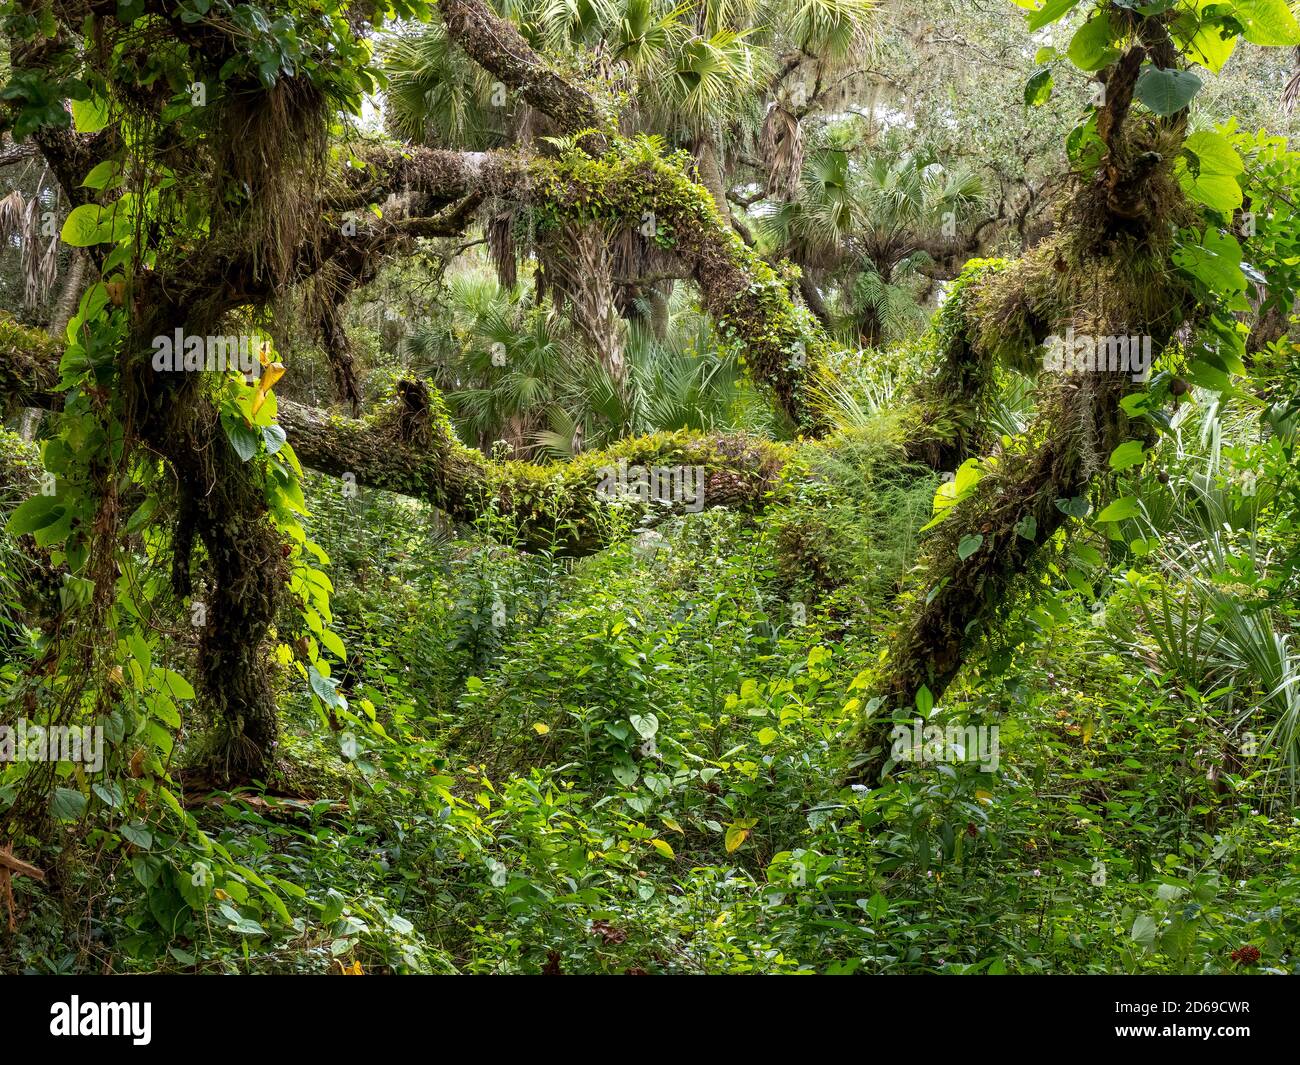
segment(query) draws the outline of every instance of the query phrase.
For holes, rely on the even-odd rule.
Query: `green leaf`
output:
[[[1229,33],[1225,36],[1222,32],[1223,24],[1216,19],[1201,21],[1196,10],[1185,10],[1171,26],[1171,34],[1189,60],[1205,67],[1213,73],[1219,73],[1235,49],[1238,38],[1236,34]],[[1203,0],[1200,7],[1206,6]]]
[[[675,855],[673,849],[666,841],[658,838],[652,838],[647,842],[660,853],[666,857],[672,859]]]
[[[286,443],[286,434],[283,428],[277,424],[262,426],[261,432],[269,455],[275,455]]]
[[[1198,243],[1185,242],[1174,250],[1172,258],[1178,266],[1202,282],[1210,291],[1225,295],[1244,292],[1248,284],[1241,268],[1242,250],[1235,237],[1221,233],[1213,228],[1206,228]]]
[[[172,670],[161,668],[155,668],[151,671],[150,678],[152,685],[174,699],[180,699],[191,700],[195,698],[195,691],[188,681],[178,673]]]
[[[172,700],[165,695],[156,694],[146,699],[150,712],[168,727],[177,729],[181,724],[181,717]]]
[[[1201,79],[1189,71],[1169,70],[1148,66],[1143,70],[1136,83],[1135,94],[1142,103],[1157,115],[1170,116],[1186,107],[1202,85]]]
[[[1067,498],[1059,498],[1054,501],[1056,508],[1068,516],[1082,519],[1089,513],[1090,505],[1085,497],[1071,497]]]
[[[656,714],[648,713],[643,715],[637,714],[631,715],[629,720],[640,736],[644,739],[652,739],[658,731],[659,724]]]
[[[959,559],[963,561],[979,550],[983,543],[983,538],[982,534],[968,534],[962,537],[959,543],[957,551]]]
[[[1243,37],[1251,43],[1264,46],[1288,46],[1300,44],[1300,25],[1284,0],[1235,0],[1233,5],[1237,19],[1244,27]]]
[[[87,804],[87,799],[81,792],[63,787],[54,788],[51,803],[51,813],[56,819],[65,820],[74,820],[79,818],[84,814]]]
[[[1130,496],[1125,496],[1114,501],[1102,510],[1096,520],[1100,522],[1110,522],[1124,520],[1138,516],[1141,512],[1140,504],[1136,497]]]
[[[139,665],[142,669],[147,671],[151,667],[152,655],[149,644],[138,632],[133,631],[128,633],[125,639],[126,646],[131,656]]]
[[[725,846],[727,853],[734,853],[744,842],[750,836],[752,828],[755,822],[751,820],[741,820],[727,826],[725,834]]]
[[[615,762],[612,768],[613,775],[618,783],[624,787],[631,787],[636,781],[639,772],[631,759],[625,758]]]
[[[110,159],[101,162],[92,169],[81,183],[83,187],[99,190],[103,190],[116,175],[120,167],[118,161]]]
[[[1226,213],[1239,208],[1243,202],[1242,190],[1237,178],[1244,172],[1244,162],[1225,135],[1211,131],[1200,131],[1189,136],[1184,144],[1184,151],[1176,162],[1175,171],[1184,190],[1189,197],[1213,209]]]
[[[341,639],[333,632],[325,628],[319,635],[319,640],[324,647],[337,658],[341,661],[346,661],[347,657],[345,647]]]
[[[921,716],[928,718],[934,706],[934,697],[932,692],[926,685],[922,685],[915,697],[915,705],[918,712]]]
[[[125,799],[122,787],[119,782],[111,782],[107,784],[92,784],[92,791],[108,808],[119,809],[123,806]]]
[[[1071,547],[1072,552],[1077,559],[1086,565],[1096,567],[1101,565],[1103,560],[1101,554],[1096,548],[1086,544],[1076,544]]]
[[[9,533],[16,536],[32,533],[51,525],[63,515],[64,507],[55,496],[37,495],[28,499],[14,510],[10,517],[6,527]]]
[[[250,429],[238,418],[231,416],[225,416],[222,420],[228,438],[232,446],[243,462],[247,462],[257,453],[259,445],[263,438],[262,434]]]
[[[86,100],[71,100],[71,111],[76,131],[83,134],[96,133],[108,125],[109,118],[107,105],[103,100],[93,97]]]
[[[1067,136],[1066,144],[1067,156],[1074,167],[1082,171],[1087,171],[1097,167],[1104,153],[1105,146],[1097,130],[1097,113],[1094,109],[1086,119],[1075,126]]]
[[[1031,10],[1027,17],[1027,29],[1033,32],[1060,19],[1078,4],[1079,0],[1045,0],[1042,6],[1036,10]],[[1021,4],[1023,8],[1028,4]]]
[[[1109,464],[1112,470],[1119,472],[1140,464],[1145,461],[1145,450],[1141,441],[1131,440],[1123,443],[1113,450],[1109,459]]]
[[[327,891],[321,911],[321,923],[325,926],[331,925],[342,916],[346,903],[344,896],[336,890],[332,888]]]
[[[37,545],[41,547],[48,547],[54,544],[62,543],[70,535],[73,515],[72,510],[62,509],[55,521],[35,531],[32,535]]]
[[[1157,925],[1154,919],[1148,915],[1142,914],[1135,919],[1131,931],[1130,936],[1133,941],[1143,945],[1149,945],[1154,941],[1157,930]]]
[[[329,707],[337,709],[347,709],[347,699],[337,691],[338,680],[323,675],[313,666],[309,666],[309,681],[312,691]]]
[[[1017,522],[1014,528],[1017,535],[1022,538],[1030,541],[1034,541],[1036,537],[1037,527],[1036,518],[1031,514],[1025,516]]]
[[[866,913],[871,917],[873,921],[880,921],[889,911],[889,900],[878,891],[867,902],[865,907]]]
[[[103,242],[104,238],[101,234],[100,225],[100,208],[94,204],[83,204],[73,209],[65,221],[61,231],[61,237],[65,244],[75,247],[86,247]]]
[[[1112,31],[1109,18],[1105,13],[1095,16],[1078,29],[1072,39],[1068,49],[1068,57],[1079,69],[1090,72],[1100,70],[1114,62],[1121,54],[1112,42]]]
[[[1024,100],[1026,105],[1035,107],[1044,105],[1050,98],[1054,87],[1054,79],[1050,69],[1044,69],[1036,72],[1027,82],[1024,92]]]
[[[1226,392],[1232,389],[1231,377],[1224,369],[1204,360],[1193,360],[1187,370],[1187,377],[1193,384],[1211,391]]]

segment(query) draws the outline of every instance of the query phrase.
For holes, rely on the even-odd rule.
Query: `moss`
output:
[[[927,538],[919,565],[902,598],[880,679],[881,693],[898,705],[908,705],[923,684],[938,698],[980,640],[993,641],[1019,587],[1029,587],[1050,556],[1043,548],[1068,519],[1058,501],[1105,492],[1106,457],[1128,438],[1147,439],[1151,426],[1128,420],[1119,401],[1135,387],[1127,371],[1060,374],[1045,381],[1036,418],[1027,432],[984,466],[984,477]],[[1190,210],[1172,177],[1173,143],[1168,133],[1143,122],[1132,137],[1115,137],[1110,166],[1075,188],[1056,236],[1017,262],[969,279],[946,321],[947,353],[981,367],[996,359],[1032,368],[1038,345],[1050,332],[1069,328],[1092,336],[1149,335],[1157,354],[1167,346],[1195,307],[1194,296],[1169,262],[1172,231]]]
[[[21,325],[8,314],[0,313],[0,388],[9,401],[17,400],[21,404],[23,398],[37,393],[52,391],[58,381],[58,368],[63,347],[61,342],[44,331]]]
[[[630,141],[614,140],[611,150],[596,159],[573,151],[558,160],[536,160],[531,166],[529,186],[539,240],[569,224],[601,224],[616,228],[638,228],[661,247],[672,250],[689,266],[722,337],[742,347],[743,359],[756,381],[769,388],[797,431],[818,436],[828,428],[810,399],[810,387],[821,371],[830,340],[811,316],[792,302],[788,282],[745,245],[720,214],[709,192],[686,176],[687,158],[679,153],[665,158],[656,139],[640,137]]]

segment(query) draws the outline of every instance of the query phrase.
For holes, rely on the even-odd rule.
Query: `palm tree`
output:
[[[544,423],[544,410],[553,398],[553,383],[569,354],[560,321],[549,304],[535,305],[526,286],[504,287],[482,267],[458,274],[446,283],[446,314],[425,325],[417,326],[402,343],[413,370],[432,379],[446,395],[452,418],[462,438],[488,453],[498,440],[505,440],[513,454],[527,453],[532,436]]]
[[[504,95],[494,95],[494,86],[482,68],[470,62],[449,40],[442,24],[425,24],[412,34],[395,36],[386,43],[385,62],[388,80],[384,98],[384,118],[386,127],[399,138],[419,143],[469,150],[485,150],[505,143],[509,116]]]
[[[924,326],[926,316],[919,300],[928,283],[921,270],[945,241],[953,239],[983,198],[982,181],[969,169],[914,156],[891,157],[880,153],[856,162],[850,134],[841,129],[829,138],[835,146],[817,149],[809,155],[797,195],[763,220],[763,237],[772,256],[793,258],[818,283],[838,282],[842,302],[861,344],[871,346],[910,335]]]
[[[710,192],[724,218],[730,217],[729,191],[738,145],[751,143],[764,123],[775,129],[774,110],[786,115],[779,165],[801,167],[801,123],[813,108],[806,93],[796,99],[790,87],[813,67],[815,84],[868,47],[874,0],[779,0],[774,6],[740,0],[494,0],[497,11],[514,22],[532,43],[584,65],[632,102],[622,117],[626,133],[651,133],[695,155],[698,179]],[[649,364],[647,341],[630,337],[628,322],[649,297],[658,325],[672,293],[672,280],[641,284],[638,280],[664,273],[657,246],[639,236],[590,226],[552,236],[543,246],[529,236],[525,216],[517,210],[493,217],[484,228],[503,292],[514,287],[520,254],[532,254],[538,265],[530,315],[543,315],[546,298],[577,327],[564,344],[586,348],[599,376],[583,391],[602,411],[594,424],[575,413],[577,435],[611,424],[646,426],[665,420],[632,413],[644,388],[633,367]],[[451,47],[442,26],[423,26],[394,37],[387,45],[388,84],[384,120],[390,129],[438,146],[478,150],[506,143],[526,144],[545,130],[520,100],[508,99]],[[537,430],[536,414],[511,407],[516,397],[533,397],[539,390],[526,359],[517,367],[512,358],[509,372],[482,379],[462,362],[456,365],[471,384],[466,395],[449,401],[473,439],[497,427],[519,451]],[[654,356],[659,390],[669,388],[664,359]],[[553,403],[549,417],[562,435],[567,429]],[[640,363],[624,355],[627,346],[636,344]],[[805,296],[816,305],[816,292],[806,282]]]
[[[489,452],[503,439],[516,457],[569,457],[589,447],[606,446],[625,436],[667,430],[774,429],[770,407],[748,381],[733,351],[716,336],[708,317],[679,299],[671,311],[665,338],[658,337],[646,326],[634,323],[627,329],[625,364],[617,375],[604,363],[585,357],[579,328],[567,324],[549,301],[535,305],[530,287],[503,288],[484,263],[447,281],[444,315],[414,329],[402,344],[411,370],[431,378],[444,390],[455,425],[462,438]]]

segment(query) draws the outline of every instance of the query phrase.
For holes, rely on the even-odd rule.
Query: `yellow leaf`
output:
[[[256,394],[252,402],[251,411],[254,417],[264,404],[268,393],[278,380],[282,378],[286,371],[284,365],[277,362],[266,366],[258,382]]]
[[[660,816],[662,823],[669,829],[684,835],[684,830],[674,818]]]
[[[675,857],[673,849],[666,841],[656,838],[648,840],[649,844],[666,857],[671,858]]]
[[[361,964],[359,961],[355,961],[349,966],[344,967],[343,972],[344,975],[364,975],[363,969]]]
[[[727,829],[725,839],[725,844],[727,853],[733,853],[742,845],[749,835],[751,830],[734,824]]]
[[[975,796],[978,801],[985,804],[988,804],[992,802],[993,797],[992,793],[986,790],[978,789],[975,792]]]
[[[534,730],[540,735],[545,735],[549,733],[549,726],[543,723],[538,722],[533,725]]]
[[[1085,745],[1089,743],[1094,731],[1094,722],[1088,721],[1083,725],[1082,741]]]

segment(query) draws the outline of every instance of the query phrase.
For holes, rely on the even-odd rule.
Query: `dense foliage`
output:
[[[0,478],[0,970],[17,972],[672,973],[1292,973],[1300,963],[1300,466],[1300,347],[1292,314],[1300,282],[1300,151],[1292,151],[1300,25],[1284,0],[1133,0],[662,2],[8,0],[0,104],[0,391],[7,401]],[[99,730],[100,761],[23,749],[32,730]],[[1078,337],[1124,355],[1123,366],[1068,361]],[[241,341],[246,366],[211,365],[215,339]],[[669,473],[638,495],[637,470]]]

